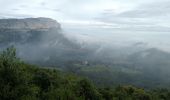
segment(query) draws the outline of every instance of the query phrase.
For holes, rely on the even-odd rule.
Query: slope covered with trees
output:
[[[170,96],[170,91],[166,89],[145,90],[141,88],[137,88],[132,86],[117,86],[116,88],[100,87],[95,86],[90,80],[80,77],[70,73],[66,73],[59,71],[55,69],[47,69],[32,65],[25,63],[16,57],[16,51],[14,47],[9,47],[11,48],[8,48],[0,54],[0,100],[169,100]]]
[[[128,46],[111,45],[110,42],[108,44],[97,42],[87,41],[82,39],[78,36],[77,38],[71,35],[64,33],[66,32],[57,21],[49,18],[27,18],[23,19],[0,19],[0,50],[13,45],[17,48],[17,56],[27,63],[31,64],[35,64],[42,67],[51,67],[59,69],[63,71],[73,72],[75,74],[79,76],[86,77],[90,79],[99,86],[106,86],[129,85],[134,85],[139,87],[148,88],[170,88],[170,53],[166,51],[163,51],[157,48],[144,46],[145,43],[141,42],[136,43],[132,44],[125,44]]]

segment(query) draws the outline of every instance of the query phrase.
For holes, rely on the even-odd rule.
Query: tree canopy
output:
[[[11,48],[8,48],[0,54],[0,100],[169,100],[170,96],[170,91],[166,89],[145,90],[141,88],[139,88],[132,86],[118,86],[115,88],[104,87],[102,88],[98,87],[89,80],[85,78],[77,76],[73,74],[69,74],[55,69],[50,69],[44,68],[37,66],[28,64],[22,61],[16,57],[16,51],[14,47],[9,47]]]

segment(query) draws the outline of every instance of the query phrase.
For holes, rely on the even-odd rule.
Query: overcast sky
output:
[[[0,0],[0,17],[3,18],[15,17],[19,18],[28,17],[48,17],[53,18],[59,21],[60,22],[70,23],[85,24],[93,23],[94,24],[104,24],[108,26],[109,27],[114,27],[118,28],[120,27],[125,28],[130,27],[134,27],[137,29],[142,27],[145,28],[151,27],[155,30],[159,30],[164,29],[169,31],[168,27],[169,29],[170,22],[169,17],[170,19],[170,1],[168,0]]]
[[[166,48],[170,43],[170,39],[169,41],[170,33],[170,0],[0,0],[0,18],[14,18],[37,17],[47,17],[55,19],[64,25],[71,25],[70,27],[78,28],[75,30],[77,31],[73,30],[73,32],[82,32],[91,34],[92,33],[100,34],[105,35],[109,35],[106,33],[112,33],[112,35],[117,36],[116,38],[120,40],[127,40],[128,38],[141,41],[157,43],[157,45],[163,45],[163,43]],[[94,28],[98,28],[98,30],[87,30],[89,26]],[[83,30],[80,29],[85,26],[83,25],[88,26]],[[115,40],[111,36],[110,39]],[[109,39],[109,37],[106,38]]]

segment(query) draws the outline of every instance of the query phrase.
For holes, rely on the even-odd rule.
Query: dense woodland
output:
[[[131,86],[121,86],[121,85],[109,87],[105,86],[101,87],[94,83],[88,79],[78,76],[72,73],[64,72],[60,71],[56,69],[51,69],[43,68],[41,67],[28,64],[22,61],[18,58],[16,56],[16,51],[14,47],[10,47],[3,51],[0,56],[0,100],[170,100],[170,90],[166,89],[144,89],[139,87]]]

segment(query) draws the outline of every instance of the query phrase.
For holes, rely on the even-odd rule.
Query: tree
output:
[[[79,81],[78,84],[77,88],[78,90],[77,91],[79,95],[79,96],[83,96],[85,99],[86,100],[100,100],[101,96],[99,92],[98,92],[96,88],[90,81],[86,79],[83,79]]]

